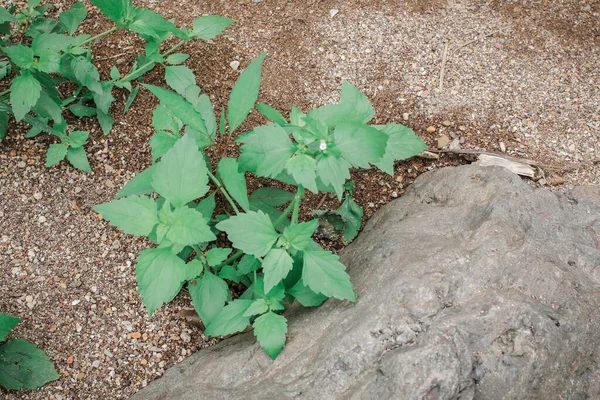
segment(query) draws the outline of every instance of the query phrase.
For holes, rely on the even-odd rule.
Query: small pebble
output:
[[[559,178],[556,178],[551,181],[551,185],[554,186],[560,185],[564,183],[565,181],[565,179],[561,177],[557,177]]]
[[[329,12],[329,16],[330,18],[334,18],[339,12],[339,10],[335,9],[331,9]]]
[[[93,369],[94,368],[98,368],[100,366],[100,362],[99,360],[95,360],[92,364]]]
[[[17,166],[20,168],[24,168],[26,167],[26,163],[23,161],[21,161],[17,163]]]
[[[230,63],[230,67],[234,70],[238,70],[239,66],[240,66],[240,62],[236,60],[235,60]]]
[[[429,133],[433,133],[437,130],[436,129],[434,126],[431,126],[427,127],[426,131]]]
[[[458,130],[465,131],[466,129],[466,127],[461,125],[462,126],[457,127],[460,129]]]
[[[41,216],[38,218],[38,222],[41,223],[45,223],[47,220],[45,216]]]
[[[451,122],[448,120],[444,120],[442,123],[443,125],[447,127],[451,125]]]
[[[41,200],[43,196],[42,193],[38,192],[36,192],[35,194],[34,192],[33,198],[37,200]]]
[[[82,301],[78,299],[76,301],[75,299],[72,303],[73,306],[77,305]]]
[[[499,142],[499,146],[501,151],[504,152],[506,152],[506,144],[505,146],[504,142],[500,141],[502,142]]]
[[[409,118],[409,113],[403,113],[403,120],[407,121]]]
[[[440,150],[441,149],[445,147],[450,143],[450,138],[444,134],[437,139],[437,146]]]

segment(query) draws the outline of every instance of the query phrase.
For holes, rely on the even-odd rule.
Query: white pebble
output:
[[[230,67],[234,70],[238,70],[239,66],[240,66],[240,62],[236,60],[235,60],[230,63]]]
[[[47,220],[45,216],[41,216],[38,218],[38,222],[41,223],[45,223]]]

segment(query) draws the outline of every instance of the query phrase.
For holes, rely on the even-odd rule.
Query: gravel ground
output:
[[[214,42],[188,44],[184,50],[192,54],[188,64],[196,71],[198,82],[220,108],[241,70],[258,53],[268,49],[260,100],[285,111],[295,104],[304,110],[336,99],[342,78],[350,80],[370,96],[378,113],[376,123],[400,121],[414,129],[433,149],[443,136],[464,148],[477,148],[530,158],[558,168],[546,180],[566,179],[555,191],[578,184],[600,184],[600,165],[592,163],[600,154],[600,3],[588,1],[404,1],[276,1],[272,0],[224,2],[183,0],[178,2],[136,1],[188,25],[201,14],[219,14],[235,19],[236,23]],[[92,130],[92,141],[86,147],[95,174],[83,174],[63,164],[48,170],[42,165],[51,138],[22,139],[26,127],[15,126],[0,147],[0,310],[23,318],[14,335],[28,338],[49,353],[62,378],[35,392],[0,393],[6,399],[125,399],[193,351],[211,344],[198,329],[177,316],[180,311],[190,307],[189,297],[183,294],[149,318],[137,294],[133,265],[138,252],[149,244],[121,233],[100,221],[91,207],[111,199],[127,180],[149,164],[150,119],[155,100],[144,89],[129,113],[123,118],[123,94],[114,108],[117,123],[111,135],[103,138],[93,120],[72,121],[73,128]],[[375,171],[356,171],[358,201],[368,215],[403,192],[417,175],[427,170],[464,161],[444,154],[440,160],[413,159],[399,164],[393,178]],[[94,49],[105,78],[112,63],[125,68],[134,60],[138,41],[119,33],[107,38]],[[90,18],[83,30],[97,33],[111,25],[90,6]],[[148,74],[149,83],[160,84],[161,70]],[[248,129],[263,121],[254,113],[244,127]],[[566,173],[559,168],[582,162],[582,167]],[[305,214],[323,199],[311,197]],[[240,61],[240,71],[230,68],[231,61]],[[324,206],[336,206],[333,199],[325,198]]]

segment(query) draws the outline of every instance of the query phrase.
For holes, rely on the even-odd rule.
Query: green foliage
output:
[[[318,306],[328,298],[355,301],[355,295],[350,278],[338,256],[319,247],[312,239],[326,218],[344,243],[349,243],[360,230],[363,212],[352,197],[352,185],[348,181],[352,167],[368,168],[374,164],[393,174],[393,160],[409,157],[421,151],[422,143],[408,128],[395,124],[373,126],[366,124],[374,117],[374,110],[364,95],[348,82],[344,82],[340,104],[322,106],[305,114],[293,106],[288,120],[272,107],[262,104],[256,107],[270,122],[238,136],[236,141],[242,145],[239,158],[225,157],[222,149],[228,147],[230,136],[243,122],[256,103],[264,54],[253,61],[241,74],[231,93],[226,109],[221,110],[217,136],[217,118],[208,96],[201,92],[191,71],[174,66],[168,67],[168,84],[174,91],[150,85],[145,86],[161,100],[153,115],[153,126],[156,131],[150,142],[154,164],[131,180],[113,201],[94,207],[111,224],[128,233],[149,237],[158,247],[142,251],[137,260],[136,271],[139,291],[150,314],[174,297],[186,285],[196,310],[206,327],[205,336],[226,336],[253,327],[257,340],[271,358],[275,359],[285,345],[287,330],[284,305],[296,301],[307,307]],[[306,190],[334,192],[342,202],[338,210],[322,212],[314,220],[299,222],[299,209]],[[296,193],[269,187],[260,188],[248,195],[246,179],[251,173],[259,177],[272,178],[297,187]],[[228,286],[229,281],[244,285],[247,289],[241,297],[233,301]],[[223,27],[226,20],[204,19],[202,34],[209,38],[212,25]],[[226,205],[217,207],[216,194],[221,195]],[[222,247],[228,241],[232,247]]]
[[[52,5],[40,6],[38,1],[31,1],[21,10],[0,8],[0,50],[6,60],[0,62],[0,79],[10,82],[9,89],[0,93],[0,141],[4,138],[8,129],[9,115],[13,115],[16,122],[23,120],[32,127],[26,137],[33,137],[43,132],[57,137],[59,142],[50,146],[45,166],[51,167],[66,158],[74,168],[92,173],[84,147],[87,137],[82,141],[71,141],[64,115],[67,111],[78,117],[95,117],[105,135],[113,129],[114,119],[110,111],[115,98],[112,92],[120,90],[129,92],[124,109],[124,114],[130,109],[139,91],[137,81],[158,64],[165,65],[165,82],[184,97],[195,86],[194,72],[181,64],[189,58],[189,54],[173,52],[187,41],[195,39],[209,40],[214,38],[234,21],[220,16],[204,16],[193,22],[193,29],[179,28],[152,10],[135,6],[131,0],[91,0],[102,12],[117,25],[93,37],[87,34],[78,34],[79,27],[87,17],[87,7],[81,2],[77,2],[53,19],[43,16]],[[110,79],[103,81],[97,68],[92,62],[92,42],[117,30],[133,32],[146,41],[146,54],[138,56],[131,70],[122,74],[115,65],[110,69]],[[215,135],[216,125],[212,109],[206,109],[206,99],[197,97],[175,108],[175,114],[203,136]],[[153,152],[162,156],[174,142],[167,132],[162,132],[153,142]],[[182,39],[162,54],[161,45],[172,36]],[[152,87],[157,97],[168,96],[171,92]],[[178,98],[167,97],[164,103],[173,104]],[[210,121],[202,122],[210,113],[213,119],[212,124],[207,130]],[[73,82],[74,86],[60,85],[65,81]],[[171,137],[180,132],[170,132]]]
[[[44,352],[31,343],[24,339],[20,338],[13,339],[7,342],[5,342],[10,332],[20,321],[19,318],[12,317],[4,313],[0,313],[0,341],[6,343],[0,344],[0,386],[10,390],[29,389],[35,389],[40,387],[47,383],[60,378],[53,365]]]

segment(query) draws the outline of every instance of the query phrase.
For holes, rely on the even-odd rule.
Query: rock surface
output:
[[[566,195],[535,188],[501,167],[466,166],[439,170],[420,177],[403,197],[387,205],[370,220],[357,240],[341,256],[356,287],[357,303],[330,300],[317,309],[291,309],[286,313],[290,321],[288,344],[274,363],[264,354],[251,333],[240,335],[198,352],[138,393],[133,399],[279,399],[284,398],[339,399],[505,399],[600,398],[600,316],[600,187],[577,187]]]

